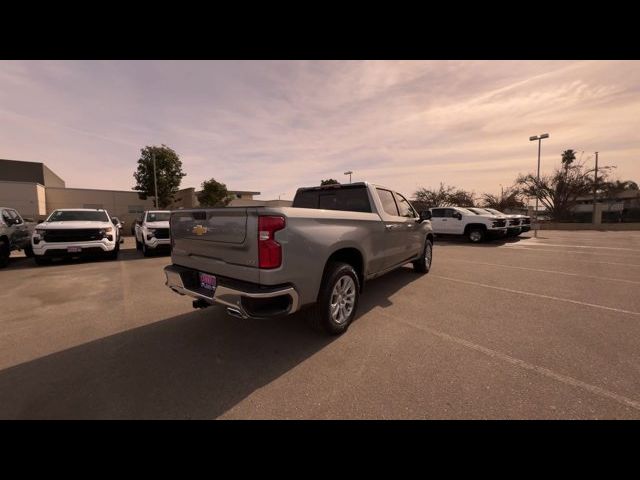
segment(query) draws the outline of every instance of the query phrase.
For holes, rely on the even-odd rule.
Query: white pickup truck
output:
[[[35,226],[34,222],[27,219],[23,219],[19,213],[14,209],[6,207],[0,207],[0,268],[5,267],[8,263],[11,251],[16,250],[24,250],[26,256],[33,256],[30,241],[31,234]]]
[[[135,224],[135,228],[136,248],[142,251],[145,257],[150,256],[152,253],[163,249],[170,252],[170,227],[169,223],[171,211],[167,210],[152,210],[145,211],[141,220]]]
[[[102,209],[57,209],[51,213],[45,221],[37,225],[31,239],[34,258],[38,265],[48,264],[54,258],[66,258],[93,255],[106,256],[111,259],[117,259],[120,241],[117,229],[106,211]]]
[[[506,235],[507,229],[505,218],[490,214],[479,215],[463,207],[440,207],[436,208],[431,208],[431,220],[433,231],[436,235],[465,235],[472,243],[478,243],[489,237],[502,237]]]

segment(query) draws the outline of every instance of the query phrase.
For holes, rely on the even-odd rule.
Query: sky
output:
[[[212,176],[232,190],[261,191],[260,199],[291,199],[298,187],[316,185],[326,177],[348,182],[345,171],[353,170],[353,180],[379,183],[411,196],[419,187],[437,187],[441,182],[478,193],[496,193],[512,184],[519,173],[536,172],[538,143],[528,141],[530,136],[549,132],[542,144],[541,170],[548,173],[559,164],[561,151],[571,148],[592,165],[595,151],[599,151],[599,165],[616,165],[615,177],[640,181],[640,61],[480,61],[0,61],[0,158],[42,162],[65,180],[68,187],[130,190],[141,147],[165,144],[179,153],[186,175],[180,187],[197,187]]]

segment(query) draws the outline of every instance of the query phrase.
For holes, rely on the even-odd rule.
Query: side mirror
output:
[[[432,216],[430,211],[426,210],[427,211],[421,211],[419,215],[419,221],[421,222],[426,220],[430,220]]]
[[[462,214],[458,212],[455,215],[455,217],[459,220],[463,219],[462,218]]]

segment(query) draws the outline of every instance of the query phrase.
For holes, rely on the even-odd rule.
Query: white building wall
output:
[[[7,181],[0,181],[0,206],[14,208],[24,217],[31,218],[46,215],[44,187],[36,183]]]

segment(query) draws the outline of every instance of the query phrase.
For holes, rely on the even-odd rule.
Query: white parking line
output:
[[[527,241],[527,245],[534,246],[548,246],[557,247],[580,248],[607,249],[608,250],[619,250],[636,252],[640,253],[639,249],[628,248],[616,247],[592,246],[584,245],[562,244],[557,244],[542,242],[538,240],[532,239],[529,241]]]
[[[554,253],[552,254],[565,253],[585,255],[585,252],[557,251],[549,250],[545,250],[537,248],[524,247],[520,246],[513,246],[507,247],[503,245],[496,247],[504,251],[514,251],[525,250],[534,251],[538,253]],[[589,253],[589,257],[597,256],[601,256],[623,258],[629,258],[629,255],[602,254],[593,253]],[[640,266],[640,264],[617,263],[613,262],[599,262],[587,262],[590,263],[606,263],[614,265],[636,266]]]
[[[640,284],[640,281],[636,281],[624,279],[589,275],[567,272],[553,270],[539,269],[534,268],[500,264],[480,262],[468,260],[461,260],[448,258],[447,261],[459,262],[490,266],[526,270],[539,272],[581,277],[607,281],[615,281],[634,284]]]
[[[532,371],[565,384],[579,388],[601,397],[610,399],[636,410],[640,410],[640,402],[627,397],[579,380],[572,377],[557,373],[547,368],[536,365],[469,341],[434,329],[423,325],[418,325],[407,321],[403,319],[387,313],[381,307],[377,307],[376,310],[380,315],[431,334],[440,338],[479,352],[490,357],[521,368]]]
[[[640,316],[640,312],[631,311],[600,305],[583,302],[564,298],[517,290],[485,284],[477,282],[468,281],[434,274],[430,274],[430,276],[470,285],[478,286],[517,294],[530,296],[564,302],[600,309],[636,316]]]
[[[530,250],[563,254],[568,253],[580,255],[613,257],[631,259],[640,259],[640,252],[636,253],[607,253],[600,251],[574,250],[568,250],[548,248],[540,248],[544,245],[512,245],[506,244],[498,247],[498,248],[517,249],[526,248]]]

